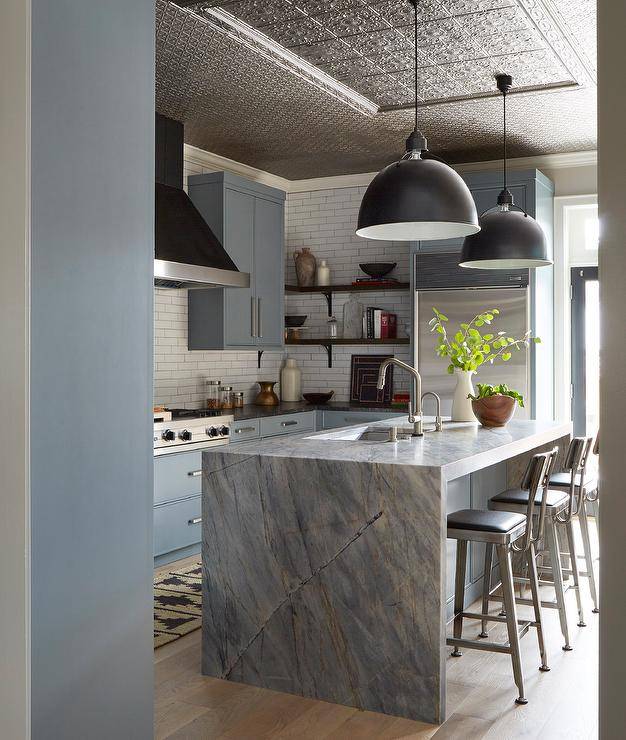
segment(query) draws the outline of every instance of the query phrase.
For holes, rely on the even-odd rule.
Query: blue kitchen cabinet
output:
[[[283,345],[284,283],[284,192],[225,172],[217,172],[204,175],[190,176],[188,182],[189,196],[235,263],[239,270],[250,274],[250,288],[214,288],[190,290],[188,294],[188,346],[190,350],[261,349],[281,349]]]

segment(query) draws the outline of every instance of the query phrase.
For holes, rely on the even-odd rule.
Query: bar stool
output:
[[[555,590],[555,601],[541,601],[543,607],[558,609],[561,629],[565,642],[563,650],[567,651],[572,650],[570,642],[565,599],[566,590],[563,579],[564,572],[573,576],[573,588],[576,594],[579,617],[578,626],[585,626],[579,582],[579,575],[572,522],[573,516],[577,513],[580,499],[576,494],[576,489],[571,487],[566,491],[548,488],[546,498],[545,540],[550,559],[550,567],[542,566],[537,569],[542,573],[549,572],[552,576],[552,581],[539,580],[540,585],[552,585]],[[519,513],[525,512],[529,501],[529,491],[522,488],[507,490],[491,498],[489,502],[489,510]],[[587,442],[586,438],[575,438],[571,441],[563,467],[570,477],[578,472]],[[483,611],[486,611],[485,605],[490,600],[504,601],[502,597],[494,595],[499,586],[491,587],[491,576],[493,556],[493,548],[487,547],[485,563],[489,562],[489,583],[485,583],[483,594]],[[565,527],[570,557],[571,568],[564,571],[557,529],[558,525]],[[517,597],[517,604],[533,605],[535,601]],[[515,577],[518,583],[530,583],[529,578]],[[548,478],[553,477],[550,469]]]
[[[532,625],[537,631],[542,671],[549,671],[543,635],[535,547],[535,543],[542,537],[546,510],[547,482],[558,451],[556,447],[552,452],[535,454],[529,463],[522,482],[522,489],[528,492],[528,502],[525,513],[498,511],[462,510],[449,514],[447,518],[447,537],[458,540],[456,562],[453,637],[447,639],[447,645],[454,646],[452,657],[461,657],[460,647],[506,653],[511,655],[514,679],[519,693],[516,703],[526,705],[520,651],[520,640]],[[464,611],[464,590],[468,541],[486,543],[488,548],[497,548],[502,574],[502,585],[506,616],[490,616],[485,613],[477,614]],[[514,593],[511,552],[525,553],[528,561],[531,588],[533,596],[534,621],[518,620]],[[464,618],[485,621],[507,622],[508,643],[487,642],[462,638]],[[536,502],[539,506],[537,530],[533,533],[533,518]]]
[[[592,438],[588,437],[578,471],[564,472],[553,474],[550,479],[550,488],[568,492],[572,498],[577,497],[577,507],[576,511],[581,533],[586,571],[579,572],[579,576],[588,578],[591,597],[594,605],[593,612],[599,613],[597,589],[590,538],[587,505],[591,505],[594,511],[597,526],[598,490],[598,483],[597,476],[587,470],[588,459],[592,444]],[[593,455],[599,455],[599,436],[597,436],[593,449]],[[563,570],[563,574],[571,574],[571,564],[569,569]],[[569,553],[562,553],[562,555],[569,555]],[[571,449],[573,441],[569,444]]]

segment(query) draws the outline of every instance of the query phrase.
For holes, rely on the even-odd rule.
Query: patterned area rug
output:
[[[201,562],[167,573],[160,573],[154,581],[154,645],[155,649],[179,638],[201,627],[202,592],[201,587]]]

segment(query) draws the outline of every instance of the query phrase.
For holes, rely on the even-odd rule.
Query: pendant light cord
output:
[[[506,92],[503,92],[503,160],[503,167],[504,183],[503,188],[505,192],[507,189],[507,141],[506,118]]]
[[[418,54],[417,50],[418,38],[418,21],[417,0],[415,0],[414,7],[414,75],[415,115],[415,123],[414,128],[416,132],[418,129]]]

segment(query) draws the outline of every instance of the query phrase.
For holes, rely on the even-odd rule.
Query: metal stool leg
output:
[[[541,601],[536,560],[536,554],[535,545],[532,543],[527,553],[528,570],[534,610],[539,648],[542,662],[540,670],[546,672],[550,670],[548,664],[543,632]]]
[[[577,626],[582,627],[586,626],[584,617],[580,584],[580,580],[575,542],[574,537],[573,524],[571,520],[565,525],[567,537],[571,568],[573,578],[579,616],[579,621]]]
[[[483,581],[482,614],[487,614],[489,606],[489,596],[491,588],[493,565],[493,555],[494,545],[491,543],[486,543],[485,548],[485,555]],[[488,638],[487,625],[488,625],[487,620],[482,620],[481,624],[482,630],[478,637],[484,638]]]
[[[514,678],[519,694],[516,703],[523,704],[529,703],[524,695],[523,676],[521,662],[517,615],[510,551],[506,546],[498,545],[497,549],[500,566],[503,595],[507,617],[507,626]]]
[[[593,612],[598,614],[599,610],[598,605],[597,590],[590,539],[589,528],[589,524],[586,507],[586,500],[582,505],[578,516],[580,524],[586,568],[592,600],[594,605]]]
[[[462,636],[463,620],[464,598],[465,580],[467,553],[467,540],[457,540],[456,566],[455,585],[454,608],[454,613],[453,636],[459,640]],[[462,654],[457,645],[451,654],[452,657],[460,657]]]
[[[561,556],[555,524],[551,518],[547,518],[545,528],[545,536],[550,558],[551,570],[553,579],[561,629],[565,642],[563,650],[568,651],[572,650],[570,643],[564,592],[564,586],[561,568]]]

